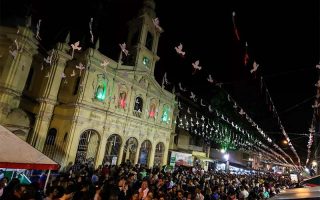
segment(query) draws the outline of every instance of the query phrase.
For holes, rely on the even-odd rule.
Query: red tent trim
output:
[[[28,169],[45,170],[57,170],[61,167],[59,165],[49,164],[39,164],[33,163],[35,164],[29,163],[15,163],[5,162],[1,162],[0,164],[0,168],[6,168],[23,169]]]

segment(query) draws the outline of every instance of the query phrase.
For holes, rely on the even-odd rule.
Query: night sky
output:
[[[172,1],[156,0],[156,13],[164,32],[160,38],[158,53],[160,60],[157,64],[155,73],[157,81],[161,84],[163,75],[166,71],[170,82],[176,83],[181,82],[189,89],[208,101],[214,97],[214,86],[209,84],[206,79],[210,73],[216,81],[223,83],[222,88],[228,92],[254,121],[266,132],[270,132],[270,137],[278,141],[284,140],[274,114],[269,109],[270,103],[266,101],[264,89],[260,90],[260,76],[264,78],[265,82],[283,125],[300,157],[303,164],[306,157],[306,153],[308,137],[297,135],[308,133],[313,113],[312,105],[315,99],[316,89],[314,85],[318,79],[318,72],[314,66],[319,63],[320,56],[319,51],[319,23],[320,16],[319,1],[315,0],[284,3],[277,1],[215,1],[199,0],[195,1],[177,0]],[[24,1],[24,5],[17,0],[1,0],[1,23],[9,25],[23,24],[25,15],[32,14],[34,26],[38,19],[42,19],[41,33],[43,50],[49,50],[56,42],[64,39],[68,30],[71,30],[71,42],[81,40],[84,46],[90,46],[88,24],[90,18],[94,17],[94,34],[100,38],[100,51],[109,57],[117,59],[119,48],[118,44],[126,40],[127,31],[126,22],[135,16],[142,4],[140,0],[99,0],[79,2],[74,0],[69,2],[60,0],[43,2],[39,0]],[[186,54],[185,59],[178,56],[174,49],[179,43],[183,43]],[[192,75],[192,64],[195,60],[199,60],[203,70]],[[236,39],[232,19],[232,11],[236,12],[235,21],[240,37],[240,41]],[[243,61],[246,40],[248,44],[249,65],[245,66]],[[253,61],[261,64],[255,76],[250,73]],[[292,155],[291,150],[285,149],[288,154]],[[169,85],[167,89],[173,89]]]

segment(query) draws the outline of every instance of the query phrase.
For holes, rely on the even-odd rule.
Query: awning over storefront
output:
[[[238,163],[230,162],[229,161],[229,165],[236,168],[246,170],[254,170],[244,165]]]
[[[207,161],[205,162],[214,162],[214,160],[208,157],[206,157],[206,153],[204,152],[193,151],[192,154],[194,156],[201,161],[203,162]]]
[[[214,163],[214,160],[210,158],[201,156],[196,156],[197,158],[204,162],[210,162]]]
[[[34,148],[26,142],[22,140],[16,135],[0,125],[0,168],[28,169],[51,170],[55,170],[59,169],[59,164],[58,164],[36,149]]]
[[[183,153],[181,152],[171,151],[170,158],[170,166],[176,166],[174,165],[181,166],[192,167],[193,165],[193,158],[192,154]]]

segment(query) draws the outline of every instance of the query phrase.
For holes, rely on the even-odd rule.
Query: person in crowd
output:
[[[248,191],[247,191],[245,186],[241,185],[240,188],[239,200],[243,200],[247,199],[249,195]]]
[[[65,200],[69,199],[78,200],[106,200],[110,199],[123,200],[228,200],[235,200],[268,199],[274,196],[285,188],[289,188],[297,186],[290,182],[290,177],[271,173],[226,173],[213,170],[205,171],[200,167],[188,168],[178,167],[168,170],[164,167],[160,168],[158,167],[148,168],[143,165],[134,165],[125,162],[118,166],[114,165],[102,165],[95,169],[91,160],[89,163],[82,162],[72,166],[70,171],[63,170],[59,173],[52,176],[47,184],[46,193],[43,195],[43,189],[37,184],[21,185],[18,179],[14,178],[9,182],[7,186],[4,184],[5,180],[0,181],[0,200],[30,199],[39,200]]]
[[[5,187],[5,183],[3,178],[1,179],[0,180],[0,199],[1,197],[3,194],[3,192]]]
[[[73,197],[75,193],[77,190],[76,191],[76,186],[74,185],[69,185],[65,190],[63,196],[58,199],[59,200],[69,200],[73,199]]]
[[[144,200],[146,197],[149,191],[148,184],[147,180],[143,180],[141,186],[139,190],[139,199],[140,199]]]

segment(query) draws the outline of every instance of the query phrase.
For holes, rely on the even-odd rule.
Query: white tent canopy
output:
[[[59,164],[58,164],[27,143],[11,132],[2,126],[0,124],[0,168],[30,169],[53,170],[59,169]]]

